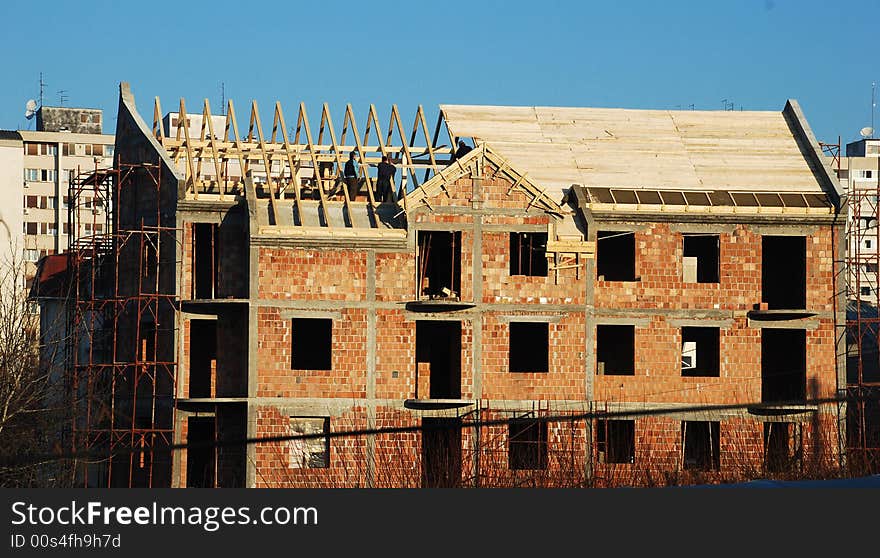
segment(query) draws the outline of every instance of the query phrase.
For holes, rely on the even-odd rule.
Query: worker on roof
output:
[[[458,139],[458,147],[454,155],[454,160],[460,159],[473,149],[465,143],[463,139]]]
[[[359,177],[359,168],[358,155],[356,151],[351,151],[348,159],[344,166],[344,179],[348,192],[350,200],[354,201],[358,194],[362,181]]]
[[[388,201],[389,202],[394,201],[394,176],[397,168],[390,162],[390,158],[386,155],[383,155],[381,161],[378,166],[377,190],[379,201],[382,202]]]

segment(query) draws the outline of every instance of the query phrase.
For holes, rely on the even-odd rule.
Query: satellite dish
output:
[[[865,127],[860,130],[860,135],[864,138],[868,138],[873,136],[874,130],[872,127]]]
[[[33,117],[36,111],[37,105],[35,99],[31,99],[27,101],[26,105],[25,118],[29,120]]]

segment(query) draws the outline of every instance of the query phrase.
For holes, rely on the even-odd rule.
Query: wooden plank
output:
[[[209,137],[210,135],[210,146],[212,158],[214,162],[214,166],[220,197],[220,199],[224,199],[225,191],[225,184],[221,189],[221,171],[220,160],[214,144],[215,136],[210,108],[208,99],[204,99],[203,121],[207,122]]]
[[[256,100],[252,100],[251,121],[249,136],[251,134],[255,123],[258,136],[260,148],[263,154],[265,169],[267,177],[267,184],[269,191],[270,204],[274,218],[277,220],[277,212],[275,194],[273,186],[273,180],[271,174],[271,164],[266,155],[264,137],[258,112],[258,108]]]
[[[193,161],[192,150],[190,146],[189,127],[187,124],[186,112],[184,99],[181,97],[178,118],[178,136],[182,122],[183,126],[185,141],[186,165],[186,178],[189,179],[188,184],[191,184],[195,199],[198,199],[198,184],[193,165]]]
[[[310,155],[312,159],[316,175],[315,180],[316,186],[320,199],[320,210],[324,213],[326,225],[330,228],[331,224],[326,209],[327,200],[324,191],[320,174],[320,167],[313,148],[312,136],[304,103],[300,103],[299,116],[298,122],[302,122]],[[299,127],[297,132],[299,134]]]
[[[162,124],[162,116],[160,99],[157,95],[154,100],[153,132],[154,137],[158,139],[160,143],[164,143],[165,137],[164,128]]]
[[[349,119],[356,145],[356,149],[360,159],[359,172],[363,176],[367,190],[367,195],[369,206],[369,212],[372,226],[378,226],[375,216],[375,199],[373,191],[374,188],[372,179],[369,175],[368,168],[364,151],[356,125],[352,109],[350,103],[346,107],[346,114]]]
[[[285,153],[294,190],[294,196],[296,209],[298,214],[301,212],[302,206],[301,193],[300,191],[301,185],[298,180],[295,163],[291,152],[291,148],[284,117],[280,102],[276,102],[276,112],[278,116]]]
[[[596,248],[596,241],[570,241],[548,240],[546,247],[546,252],[569,253],[588,253],[595,252]]]

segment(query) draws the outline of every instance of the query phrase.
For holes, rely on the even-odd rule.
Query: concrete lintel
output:
[[[515,315],[508,314],[496,316],[497,321],[504,323],[517,322],[551,323],[558,323],[566,316],[562,314],[525,314]]]
[[[479,408],[484,410],[521,412],[545,409],[550,411],[584,413],[589,412],[590,402],[585,400],[497,400],[461,399],[469,403],[463,407],[448,409],[414,409],[405,407],[403,399],[371,399],[296,397],[259,397],[247,400],[251,408],[272,407],[289,416],[305,416],[309,414],[316,416],[339,416],[357,409],[363,410],[366,416],[370,414],[370,409],[376,410],[380,409],[403,412],[415,417],[464,416]]]
[[[215,314],[206,314],[196,313],[181,311],[180,314],[182,320],[217,320],[218,316]]]
[[[411,314],[430,316],[438,316],[442,312],[430,313],[409,312],[405,307],[405,302],[391,301],[372,301],[368,300],[350,301],[298,299],[251,299],[251,307],[286,309],[319,310],[337,311],[355,309],[397,310]],[[456,316],[471,319],[475,314],[488,313],[535,312],[551,312],[584,313],[584,306],[575,304],[543,304],[535,301],[534,303],[478,303],[474,306],[465,310],[455,311]]]
[[[608,420],[628,420],[639,419],[646,415],[657,416],[667,419],[682,421],[693,421],[722,420],[737,418],[747,418],[759,422],[806,422],[812,420],[816,409],[809,407],[800,412],[794,412],[777,415],[759,415],[750,413],[747,408],[740,408],[684,411],[682,403],[651,403],[629,402],[596,402],[601,410],[617,416],[610,416]],[[631,417],[625,416],[626,413],[633,413]]]
[[[503,303],[477,304],[476,309],[482,313],[510,313],[515,312],[536,313],[540,312],[547,313],[555,312],[573,314],[583,314],[585,310],[584,304],[546,304],[538,302],[536,303],[524,303],[520,304],[512,303]]]
[[[483,224],[482,229],[487,232],[548,232],[549,224],[520,224],[516,225],[496,224]]]
[[[333,311],[306,309],[288,309],[280,312],[280,319],[305,318],[321,318],[337,320],[342,320],[342,313]]]
[[[480,402],[484,411],[488,411],[506,413],[522,413],[531,411],[544,410],[549,411],[551,414],[555,412],[570,412],[580,414],[584,414],[589,413],[590,406],[590,402],[586,400],[494,400],[484,400]]]
[[[186,224],[220,224],[226,215],[227,208],[219,211],[184,211],[182,210],[178,212],[182,220]]]
[[[435,313],[421,312],[415,312],[406,310],[404,316],[404,321],[458,321],[471,320],[475,317],[473,312],[464,311],[462,312],[439,312]]]
[[[732,234],[736,228],[736,224],[724,223],[673,223],[669,225],[670,232],[674,233],[691,234]]]
[[[367,399],[358,400],[326,398],[279,399],[275,401],[262,399],[258,406],[270,406],[276,408],[281,415],[292,416],[310,416],[319,417],[323,416],[336,417],[341,416],[356,408],[361,408],[366,415],[367,407]]]
[[[734,321],[732,318],[717,320],[719,319],[703,319],[694,318],[690,319],[667,319],[666,323],[672,327],[709,327],[728,328],[732,327]]]
[[[818,231],[818,226],[814,225],[794,224],[785,226],[756,224],[754,225],[749,225],[748,229],[756,234],[764,236],[810,236],[815,235]]]
[[[458,222],[452,223],[419,222],[412,225],[412,229],[415,231],[460,231],[465,230],[469,231],[473,230],[475,226],[473,222],[463,223]]]
[[[285,309],[311,311],[339,311],[351,309],[369,309],[374,307],[385,308],[385,305],[368,301],[349,301],[327,300],[313,300],[305,299],[257,299],[253,301],[253,305],[257,307],[279,309],[283,310]],[[398,307],[401,305],[394,303],[389,303],[387,308]]]
[[[188,214],[202,214],[221,213],[226,212],[240,205],[244,206],[245,202],[243,197],[231,195],[226,199],[222,200],[216,199],[198,199],[200,200],[188,199],[178,200],[178,211]]]
[[[630,316],[622,317],[624,316],[617,316],[595,315],[595,325],[632,325],[638,327],[649,327],[652,321],[650,318]]]
[[[457,206],[442,206],[434,207],[433,211],[423,206],[409,212],[414,217],[421,215],[448,215],[457,216],[472,215],[495,216],[522,217],[530,217],[546,215],[550,215],[548,212],[538,208],[532,208],[527,211],[523,209],[513,208],[489,208],[483,207],[479,209],[475,209],[471,207]],[[415,218],[410,220],[415,224]]]
[[[668,309],[646,308],[602,308],[595,308],[590,311],[592,315],[606,317],[659,316],[664,317],[668,320],[676,319],[693,320],[704,319],[709,320],[713,319],[718,320],[734,319],[738,316],[734,310],[708,309]],[[741,310],[742,317],[745,317],[747,310]]]
[[[789,320],[755,320],[751,318],[748,319],[748,327],[752,328],[789,329],[817,330],[820,324],[820,320],[814,316],[812,317]]]
[[[629,220],[616,222],[608,221],[596,221],[594,225],[597,232],[638,232],[647,230],[650,224],[638,222],[632,222],[631,218]]]
[[[216,412],[212,410],[201,410],[199,411],[182,409],[178,407],[175,411],[178,419],[184,420],[190,417],[212,417],[216,416]]]
[[[262,247],[302,248],[311,249],[329,249],[362,250],[373,249],[384,252],[408,252],[407,236],[397,238],[364,236],[360,237],[299,237],[287,236],[283,237],[252,234],[249,239],[251,246]]]

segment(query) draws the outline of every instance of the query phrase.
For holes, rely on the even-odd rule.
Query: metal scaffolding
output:
[[[857,470],[877,473],[880,469],[880,378],[880,352],[878,348],[880,289],[878,282],[880,263],[880,229],[877,224],[880,213],[880,176],[870,181],[852,179],[853,170],[849,168],[848,187],[846,194],[846,207],[847,211],[845,264],[847,305],[846,312],[847,358],[847,452],[849,465]],[[840,144],[834,145],[823,144],[823,149],[833,157],[840,175]]]
[[[176,335],[178,299],[174,282],[162,278],[159,263],[170,263],[173,270],[179,253],[175,228],[163,226],[160,204],[161,167],[148,164],[117,164],[113,169],[94,169],[71,178],[69,189],[68,222],[68,266],[72,298],[68,305],[67,381],[72,413],[71,450],[89,456],[73,462],[76,485],[138,487],[169,486],[171,475],[171,454],[161,449],[173,444],[175,378],[177,367],[174,339]],[[132,217],[120,218],[121,208],[138,208]],[[100,211],[106,211],[106,223],[98,228]]]

